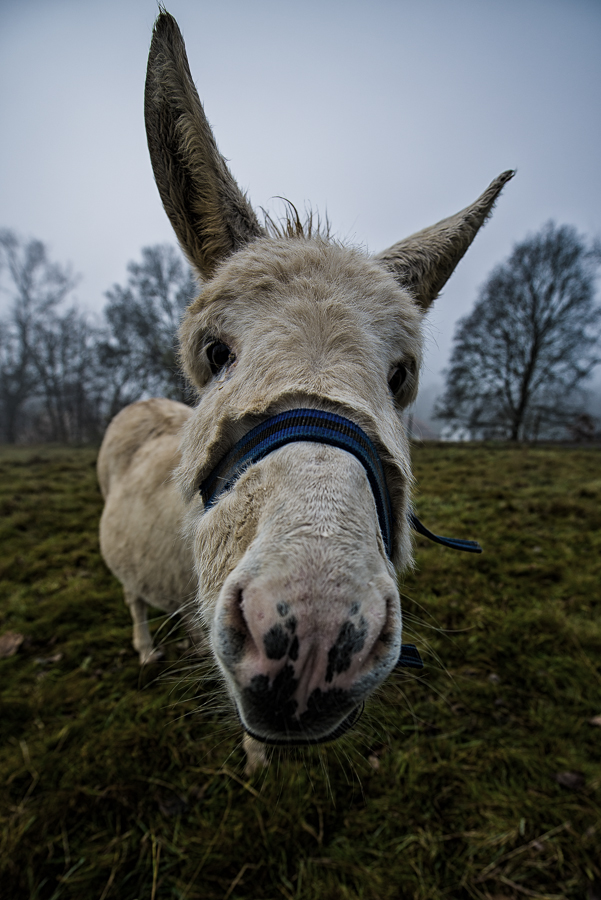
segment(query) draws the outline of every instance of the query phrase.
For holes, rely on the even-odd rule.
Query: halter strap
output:
[[[318,409],[306,409],[300,408],[283,412],[264,421],[248,432],[220,461],[201,484],[199,489],[206,509],[214,505],[222,493],[232,486],[248,466],[259,461],[273,451],[289,443],[301,441],[323,443],[345,450],[355,456],[365,469],[374,498],[381,532],[387,555],[391,559],[393,550],[392,504],[381,461],[376,448],[367,434],[355,423],[337,414]],[[446,547],[467,552],[481,553],[482,549],[477,542],[443,537],[431,533],[411,511],[408,516],[411,527],[423,536]]]
[[[339,415],[322,410],[301,408],[283,412],[266,420],[248,432],[222,459],[199,487],[206,509],[214,504],[222,492],[228,489],[240,476],[249,465],[257,462],[273,451],[289,443],[301,441],[323,443],[340,448],[354,455],[364,467],[374,496],[383,541],[389,558],[392,554],[392,507],[382,465],[376,448],[365,432],[353,422]]]

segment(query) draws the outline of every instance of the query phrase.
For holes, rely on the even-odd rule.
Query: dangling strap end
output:
[[[443,537],[435,534],[425,527],[412,511],[408,516],[411,527],[418,533],[430,540],[443,546],[460,551],[475,553],[483,553],[482,548],[477,542],[468,540]]]
[[[396,664],[395,668],[405,668],[422,669],[424,665],[416,646],[412,644],[402,644],[399,658]]]

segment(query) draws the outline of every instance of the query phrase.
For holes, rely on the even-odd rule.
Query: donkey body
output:
[[[101,524],[101,546],[105,560],[123,584],[134,622],[134,644],[143,663],[154,653],[145,621],[146,602],[170,612],[194,597],[194,605],[246,733],[265,743],[304,743],[332,739],[351,725],[363,701],[396,665],[401,645],[402,619],[395,573],[412,562],[408,520],[411,480],[409,449],[401,411],[415,399],[421,358],[423,316],[469,246],[512,172],[501,174],[474,204],[452,217],[397,244],[377,257],[337,244],[324,235],[304,233],[297,220],[270,234],[259,222],[218,151],[190,75],[183,40],[174,19],[163,11],[156,22],[149,58],[145,103],[148,144],[159,193],[180,243],[202,280],[200,294],[187,311],[180,330],[181,362],[200,399],[194,411],[165,400],[149,400],[124,409],[110,425],[99,458],[99,476],[106,504]],[[381,459],[392,510],[392,546],[387,549],[366,467],[342,447],[306,440],[285,444],[246,467],[208,509],[203,506],[198,490],[221,459],[256,426],[286,411],[300,408],[335,414],[358,425]]]
[[[132,404],[121,411],[109,425],[100,450],[97,467],[100,487],[105,503],[100,525],[100,546],[104,559],[123,586],[125,598],[133,619],[133,644],[143,665],[154,660],[160,655],[154,650],[147,622],[147,606],[151,605],[169,613],[188,609],[188,599],[197,592],[192,554],[188,543],[183,537],[184,501],[172,476],[179,460],[180,431],[192,412],[187,406],[165,399],[153,399]]]

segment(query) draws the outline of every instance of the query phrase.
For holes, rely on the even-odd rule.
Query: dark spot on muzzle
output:
[[[309,696],[306,709],[300,716],[296,715],[298,704],[294,698],[298,685],[293,666],[286,664],[270,684],[268,675],[257,675],[252,678],[248,687],[243,689],[241,706],[244,711],[243,726],[250,736],[264,743],[295,746],[321,743],[334,740],[350,728],[358,719],[364,707],[354,692],[336,688],[324,691],[317,687]]]
[[[290,637],[286,632],[280,623],[271,627],[268,632],[264,635],[263,641],[266,655],[268,659],[275,660],[280,660],[286,655],[290,641]],[[298,652],[299,644],[298,637],[295,636],[290,645],[289,655],[290,659],[295,660],[298,658]],[[285,628],[293,635],[295,634],[297,622],[296,617],[292,616],[284,622]]]
[[[295,661],[298,659],[299,645],[299,640],[296,634],[291,643],[289,648],[288,655],[290,660]]]
[[[257,675],[252,678],[248,687],[242,690],[244,708],[252,710],[253,718],[257,720],[255,727],[266,726],[266,730],[275,731],[286,731],[289,724],[293,720],[298,704],[294,697],[299,682],[294,676],[294,668],[287,663],[278,673],[271,684],[267,675]]]
[[[367,634],[367,624],[363,616],[359,620],[358,629],[351,621],[346,621],[341,627],[335,643],[330,649],[328,655],[328,664],[325,679],[328,683],[332,681],[334,674],[338,674],[348,670],[351,664],[351,657],[363,648]]]
[[[289,636],[281,625],[278,624],[271,627],[268,632],[264,635],[263,641],[266,655],[268,659],[275,660],[282,659],[288,650]]]

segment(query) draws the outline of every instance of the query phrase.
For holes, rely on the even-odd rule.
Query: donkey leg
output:
[[[243,747],[247,756],[247,760],[245,768],[245,775],[250,776],[261,769],[267,767],[269,764],[264,744],[256,740],[246,733],[243,735]]]
[[[149,628],[147,617],[148,606],[144,600],[135,593],[125,590],[125,600],[129,608],[133,623],[133,638],[132,642],[134,649],[138,652],[139,656],[140,665],[144,665],[156,661],[161,658],[162,652],[153,648],[153,643]]]

